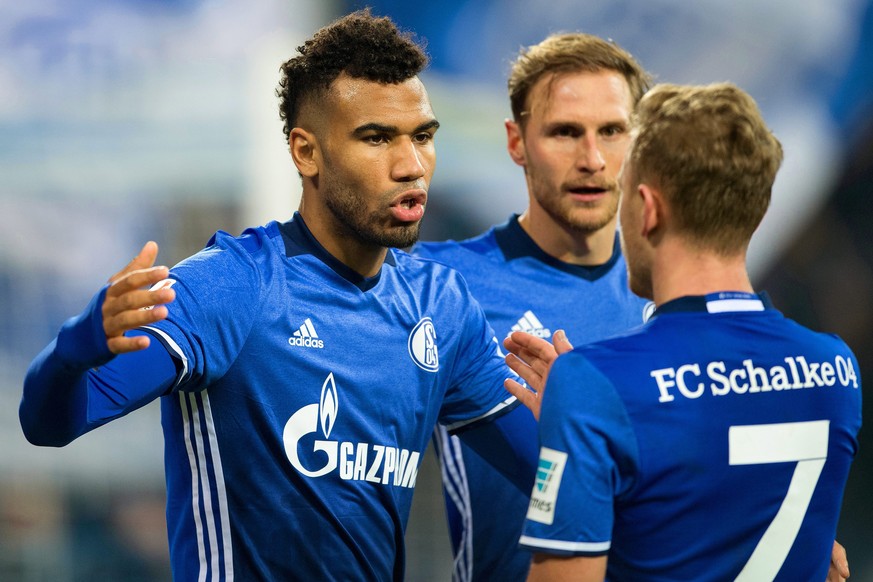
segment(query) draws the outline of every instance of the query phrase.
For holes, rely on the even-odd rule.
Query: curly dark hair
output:
[[[296,122],[303,101],[326,90],[333,81],[343,72],[355,78],[361,78],[382,83],[400,83],[417,75],[429,62],[422,44],[416,41],[411,33],[401,32],[389,17],[374,17],[368,8],[349,14],[320,29],[297,50],[299,54],[285,62],[281,67],[282,75],[276,93],[280,100],[280,117],[284,123],[283,129],[287,139]]]

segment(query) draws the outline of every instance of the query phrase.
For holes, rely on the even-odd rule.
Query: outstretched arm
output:
[[[553,337],[554,344],[525,332],[514,332],[504,340],[504,347],[510,352],[506,357],[506,362],[512,370],[518,374],[526,382],[527,388],[512,378],[505,380],[504,385],[506,389],[523,403],[534,415],[538,420],[541,404],[541,399],[552,363],[560,355],[573,349],[563,330],[557,330]]]
[[[169,276],[167,267],[153,267],[157,252],[157,245],[150,241],[127,266],[112,277],[108,285],[97,294],[83,313],[65,323],[58,335],[33,361],[25,378],[23,395],[19,410],[19,417],[25,436],[35,445],[62,446],[93,427],[145,403],[144,397],[166,387],[168,376],[172,377],[175,367],[168,353],[159,344],[149,351],[150,339],[145,333],[124,334],[141,326],[160,321],[168,316],[165,304],[171,302],[176,294],[170,289],[143,290],[145,286],[151,285]],[[115,363],[115,355],[141,351],[140,356]],[[140,385],[127,382],[141,372]],[[95,370],[111,361],[114,365]]]

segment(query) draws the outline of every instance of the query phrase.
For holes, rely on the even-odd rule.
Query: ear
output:
[[[523,167],[526,166],[526,160],[524,144],[524,139],[522,134],[522,130],[518,123],[507,118],[504,122],[507,134],[507,150],[512,160],[518,165]]]
[[[314,134],[299,127],[294,127],[289,134],[289,149],[295,165],[302,176],[310,178],[317,176],[320,168],[320,162],[318,154],[317,140]]]
[[[645,183],[639,184],[637,194],[641,197],[643,208],[642,231],[643,237],[650,238],[655,231],[664,224],[665,218],[665,209],[663,195],[659,189]]]

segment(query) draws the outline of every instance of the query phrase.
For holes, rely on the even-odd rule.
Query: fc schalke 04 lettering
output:
[[[659,393],[659,402],[673,402],[676,393],[690,399],[699,398],[708,389],[713,396],[723,396],[730,393],[741,394],[808,388],[830,387],[836,385],[858,388],[857,374],[852,359],[837,355],[833,361],[810,362],[803,356],[790,356],[783,359],[785,365],[776,365],[766,368],[757,365],[750,359],[744,360],[741,366],[729,369],[724,361],[715,361],[704,364],[695,363],[650,371],[650,376],[655,380]],[[711,381],[708,385],[699,379],[704,374]]]
[[[338,469],[339,477],[344,480],[366,481],[378,484],[414,488],[420,456],[419,452],[391,446],[359,442],[328,440],[337,420],[339,409],[339,399],[334,376],[330,372],[323,384],[319,403],[305,406],[294,413],[284,426],[283,439],[286,455],[293,467],[302,474],[314,478],[321,477]],[[312,450],[300,453],[301,439],[308,434],[316,433],[319,429],[324,438],[315,440]]]

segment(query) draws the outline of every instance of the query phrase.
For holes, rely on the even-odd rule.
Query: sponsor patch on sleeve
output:
[[[536,478],[527,514],[528,519],[549,525],[553,523],[557,498],[563,473],[568,455],[563,452],[545,447],[541,447]]]

